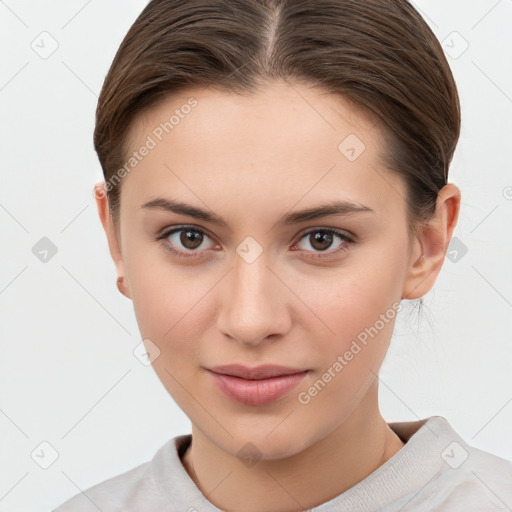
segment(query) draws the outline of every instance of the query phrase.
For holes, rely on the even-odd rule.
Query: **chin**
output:
[[[293,456],[310,446],[315,441],[308,442],[309,438],[304,436],[304,433],[297,429],[294,433],[289,429],[282,428],[281,433],[272,430],[275,426],[270,429],[265,429],[257,428],[241,430],[238,434],[230,430],[233,435],[227,446],[220,446],[220,447],[238,458],[247,460],[247,466],[258,461],[268,460],[268,461],[281,459]]]

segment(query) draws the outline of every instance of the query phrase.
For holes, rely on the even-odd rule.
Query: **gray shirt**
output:
[[[433,416],[419,421],[389,423],[390,428],[406,443],[397,453],[363,480],[331,500],[309,510],[313,512],[367,512],[374,511],[391,512],[432,511],[455,512],[512,510],[512,462],[468,445],[453,429],[444,417]],[[192,440],[189,434],[172,438],[159,449],[153,459],[117,476],[104,481],[71,498],[52,512],[177,512],[222,512],[203,496],[182,465],[181,458]]]

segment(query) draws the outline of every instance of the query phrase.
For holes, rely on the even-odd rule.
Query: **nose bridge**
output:
[[[267,266],[271,265],[266,253],[262,252],[255,258],[245,258],[239,255],[235,256],[234,268],[229,277],[229,285],[223,305],[223,310],[220,314],[219,321],[219,327],[222,332],[241,343],[255,345],[265,340],[269,335],[281,333],[287,326],[285,301],[279,281],[273,273]]]
[[[269,262],[266,255],[260,255],[253,261],[247,261],[240,257],[235,266],[235,271],[233,275],[235,282],[235,291],[239,294],[241,299],[259,302],[269,289],[272,274],[268,267]]]

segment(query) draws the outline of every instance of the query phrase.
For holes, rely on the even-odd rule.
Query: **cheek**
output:
[[[313,322],[310,322],[310,337],[315,340],[317,360],[322,369],[320,373],[330,371],[331,379],[339,384],[329,385],[332,390],[342,388],[354,394],[360,386],[374,378],[373,373],[377,373],[388,349],[397,313],[400,308],[400,297],[404,263],[402,251],[391,248],[387,250],[369,252],[359,258],[357,263],[338,270],[309,296],[311,308],[329,329],[322,327],[321,334],[316,336],[312,330]],[[327,374],[323,380],[330,381]]]
[[[311,281],[298,279],[294,282],[302,283],[297,295],[304,297],[304,301],[323,323],[317,324],[321,329],[319,338],[324,340],[327,346],[332,346],[336,350],[341,349],[366,328],[373,326],[387,312],[386,329],[379,321],[378,326],[386,335],[392,335],[388,328],[389,318],[394,318],[396,311],[396,301],[400,301],[404,261],[400,258],[383,262],[381,257],[372,257],[365,259],[361,257],[357,264],[334,270],[328,275]]]
[[[204,325],[209,322],[208,293],[214,285],[215,280],[211,279],[200,282],[196,279],[188,279],[182,275],[166,276],[154,276],[150,273],[145,273],[143,279],[134,281],[134,285],[131,290],[133,303],[138,325],[142,336],[154,340],[157,344],[162,345],[162,351],[178,355],[182,353],[192,352],[204,335]]]
[[[205,336],[205,328],[212,323],[210,298],[208,292],[217,280],[207,278],[203,280],[188,278],[181,272],[172,271],[168,268],[166,272],[148,269],[133,279],[132,296],[136,318],[142,337],[151,340],[159,349],[159,355],[152,363],[153,368],[163,385],[181,409],[189,413],[191,397],[196,395],[197,368],[201,363],[201,341]]]
[[[321,312],[320,316],[334,333],[315,337],[311,332],[311,338],[315,340],[314,355],[317,369],[311,376],[309,380],[298,392],[297,399],[304,415],[304,430],[317,428],[315,418],[324,417],[323,429],[327,432],[343,421],[360,404],[379,371],[388,349],[397,312],[400,308],[399,295],[397,300],[395,285],[390,276],[381,275],[378,281],[373,280],[367,273],[364,277],[346,279],[336,287],[326,292],[322,303],[317,303],[317,310]]]
[[[216,270],[198,272],[197,268],[175,265],[164,256],[154,254],[152,258],[144,258],[138,253],[128,260],[127,271],[136,319],[142,338],[151,340],[160,350],[159,357],[153,361],[154,370],[172,396],[180,403],[182,390],[181,385],[189,388],[196,376],[194,372],[201,363],[201,341],[208,337],[207,330],[214,326],[215,306],[214,302],[215,288],[222,276],[221,270]],[[186,392],[182,400],[190,399]]]
[[[215,277],[203,272],[200,279],[193,267],[180,266],[173,262],[168,254],[155,243],[149,244],[139,240],[139,246],[135,242],[127,244],[124,262],[132,300],[139,328],[143,337],[162,341],[174,339],[176,330],[184,331],[184,326],[190,327],[186,321],[195,314],[195,305],[201,302],[201,297],[215,284]]]
[[[337,293],[336,298],[331,301],[326,301],[320,309],[322,318],[332,332],[328,335],[317,337],[318,344],[316,348],[321,368],[321,373],[330,372],[331,378],[334,373],[340,376],[335,379],[345,389],[354,391],[366,380],[373,378],[372,372],[377,373],[388,349],[393,330],[394,322],[400,303],[387,288],[385,292],[377,285],[365,287],[360,281],[356,283],[347,283],[343,294]],[[327,374],[324,380],[330,381]]]

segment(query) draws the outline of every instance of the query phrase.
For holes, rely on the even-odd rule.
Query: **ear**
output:
[[[458,219],[461,198],[460,189],[450,182],[439,191],[435,211],[431,219],[421,227],[420,231],[415,237],[409,261],[407,273],[402,292],[402,297],[406,299],[416,299],[423,296],[431,290],[441,269],[452,235]]]
[[[131,297],[126,276],[125,267],[119,240],[115,228],[107,196],[107,192],[104,181],[97,183],[94,187],[94,194],[96,201],[99,216],[107,237],[109,251],[116,267],[118,278],[118,288],[122,294],[131,299]]]

